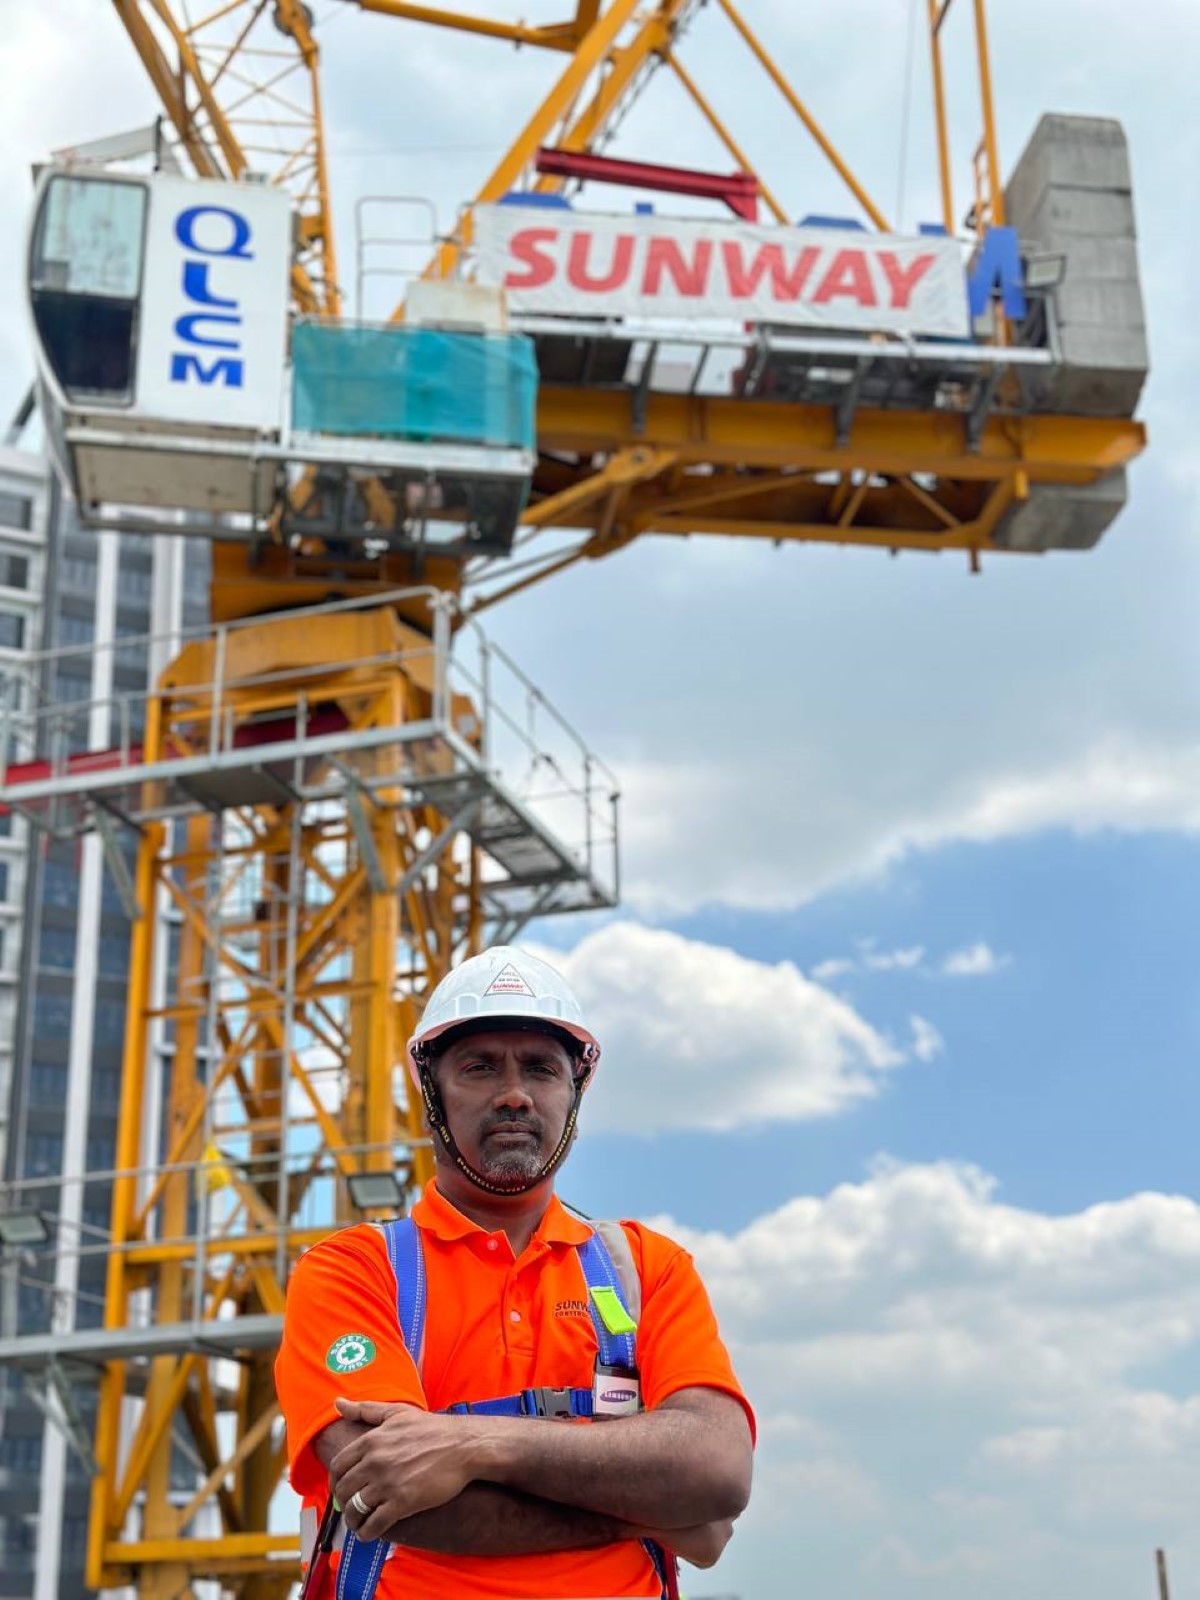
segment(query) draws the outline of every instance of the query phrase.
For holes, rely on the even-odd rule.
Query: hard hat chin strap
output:
[[[440,1094],[434,1082],[429,1064],[423,1061],[420,1065],[420,1078],[423,1099],[430,1127],[462,1174],[477,1187],[489,1194],[515,1196],[527,1193],[544,1183],[557,1169],[567,1154],[574,1132],[582,1096],[590,1071],[586,1068],[583,1074],[575,1079],[575,1093],[560,1139],[553,1152],[538,1174],[527,1180],[497,1183],[475,1170],[461,1153],[450,1129]]]

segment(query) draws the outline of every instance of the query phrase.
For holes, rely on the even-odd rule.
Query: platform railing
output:
[[[378,1172],[385,1151],[395,1177],[396,1212],[409,1202],[413,1152],[429,1143],[426,1139],[390,1144],[346,1144],[336,1153],[320,1146],[315,1129],[293,1114],[287,1146],[269,1154],[250,1153],[245,1146],[252,1130],[243,1124],[236,1139],[225,1140],[217,1128],[211,1148],[200,1159],[126,1169],[109,1168],[26,1178],[0,1184],[0,1255],[0,1281],[27,1292],[22,1331],[0,1324],[0,1363],[38,1365],[49,1356],[68,1357],[75,1351],[96,1358],[104,1295],[103,1271],[114,1252],[125,1256],[132,1267],[170,1256],[192,1262],[189,1325],[199,1338],[212,1307],[208,1292],[231,1259],[293,1257],[340,1226],[386,1213],[387,1208],[355,1206],[348,1170]],[[108,1211],[114,1182],[133,1178],[144,1191],[182,1175],[193,1198],[186,1227],[174,1232],[115,1242],[107,1225],[86,1219]],[[288,1196],[303,1186],[302,1202],[247,1230],[242,1195],[251,1185],[260,1196]],[[155,1308],[148,1300],[134,1297],[140,1323],[108,1334],[115,1354],[155,1324]],[[56,1262],[73,1259],[78,1269],[68,1277],[77,1287],[64,1295]],[[14,1307],[17,1296],[0,1293],[0,1306]]]
[[[216,769],[270,763],[290,772],[296,795],[307,801],[338,797],[351,782],[375,792],[406,782],[405,751],[423,745],[445,753],[438,769],[521,809],[615,899],[618,867],[617,778],[506,650],[491,640],[477,621],[461,615],[452,599],[430,587],[322,605],[280,615],[186,630],[171,641],[176,651],[198,641],[211,645],[212,678],[181,690],[153,687],[60,703],[36,685],[53,682],[62,663],[84,659],[90,679],[97,654],[155,650],[162,637],[150,635],[46,651],[0,671],[0,803],[63,835],[89,827],[95,806],[132,809],[139,817],[178,815],[191,807],[172,786]],[[430,634],[397,650],[273,671],[235,674],[229,667],[239,635],[300,618],[318,628],[330,618],[402,604],[410,614],[415,602],[428,608]],[[389,728],[351,729],[330,724],[332,675],[405,669],[433,685],[429,718]],[[156,762],[148,762],[141,738],[154,704],[169,700],[177,726],[192,706],[187,752],[167,748]],[[268,706],[277,693],[287,711],[260,713],[261,740],[245,741],[247,700]],[[101,708],[112,734],[102,749],[92,746],[88,732]]]

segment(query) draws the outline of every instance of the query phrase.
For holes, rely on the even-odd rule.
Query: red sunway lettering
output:
[[[676,242],[669,238],[652,238],[649,242],[643,286],[643,293],[650,295],[663,293],[663,276],[669,274],[674,281],[675,290],[682,296],[696,298],[704,296],[707,291],[713,248],[712,241],[702,240],[695,242],[693,259],[689,262]]]
[[[878,255],[891,291],[891,308],[896,309],[908,309],[912,292],[931,267],[935,259],[933,254],[929,253],[916,257],[905,266],[900,263],[892,251],[881,250]]]
[[[505,289],[524,290],[539,288],[551,281],[557,269],[553,256],[543,252],[545,247],[553,245],[559,237],[558,228],[527,228],[514,234],[510,242],[510,250],[513,257],[528,268],[524,275],[510,270],[503,281]]]
[[[864,251],[860,249],[845,249],[837,252],[825,276],[812,298],[815,304],[824,304],[837,297],[851,298],[862,306],[869,307],[877,305],[877,298]]]
[[[632,266],[635,243],[633,235],[619,234],[614,241],[611,266],[607,273],[594,276],[589,272],[589,259],[592,247],[596,242],[596,236],[589,233],[578,233],[571,240],[567,272],[568,281],[574,287],[586,292],[597,293],[610,292],[624,286],[628,280]]]
[[[770,275],[772,296],[778,302],[794,302],[799,300],[820,253],[819,246],[806,246],[789,266],[782,245],[768,244],[760,246],[747,268],[745,261],[742,244],[734,239],[723,243],[722,252],[730,292],[734,298],[750,298],[756,293],[764,276]]]

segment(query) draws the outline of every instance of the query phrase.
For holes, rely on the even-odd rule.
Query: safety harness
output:
[[[625,1234],[619,1224],[600,1222],[589,1239],[576,1247],[589,1291],[588,1304],[598,1344],[593,1388],[533,1387],[508,1396],[460,1402],[445,1408],[446,1413],[538,1417],[586,1417],[631,1415],[642,1409],[636,1358],[636,1329],[640,1306],[640,1284]],[[420,1231],[409,1217],[380,1224],[397,1285],[397,1318],[407,1348],[420,1372],[427,1305],[427,1281]],[[346,1529],[337,1576],[336,1600],[372,1600],[391,1545],[387,1540],[362,1541]],[[661,1582],[663,1600],[677,1600],[676,1559],[650,1541],[643,1541]]]

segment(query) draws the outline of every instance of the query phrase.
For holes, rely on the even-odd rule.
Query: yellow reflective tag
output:
[[[629,1316],[615,1290],[609,1287],[590,1288],[589,1292],[607,1331],[615,1335],[635,1332],[637,1325]]]

